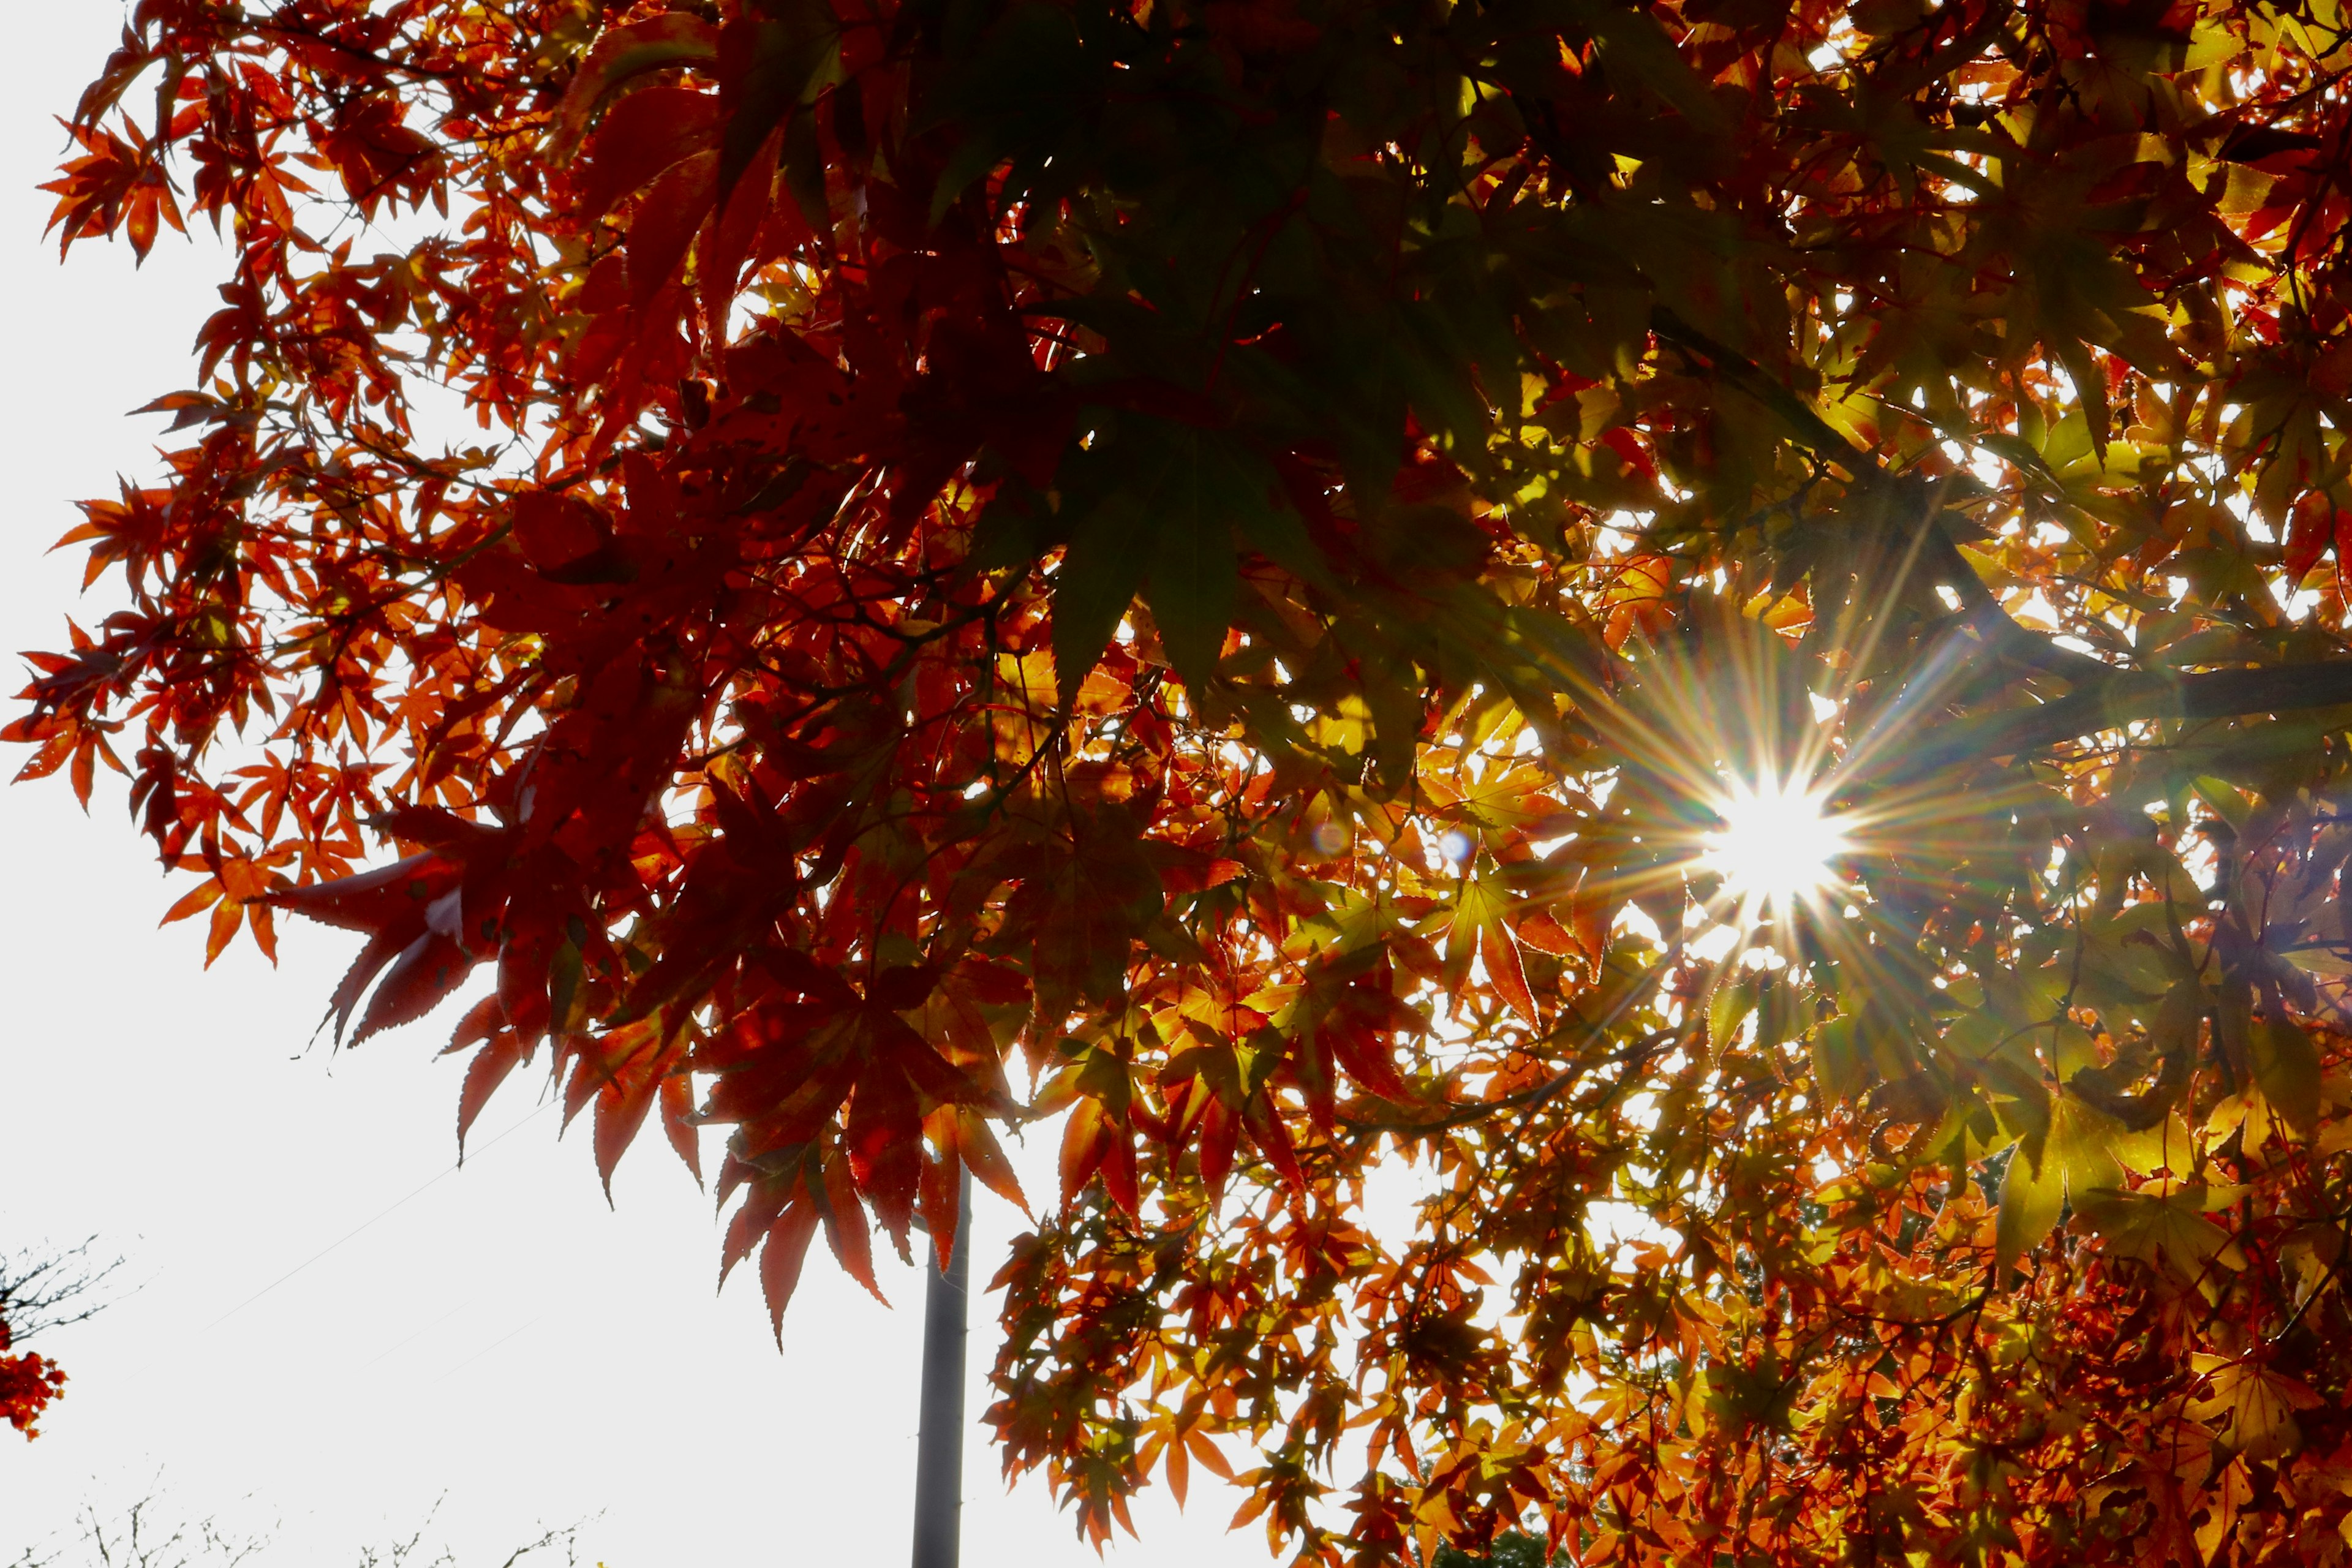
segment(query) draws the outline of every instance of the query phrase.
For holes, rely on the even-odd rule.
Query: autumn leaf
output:
[[[2209,1424],[2236,1454],[2255,1458],[2271,1458],[2294,1448],[2300,1436],[2294,1412],[2311,1409],[2322,1404],[2320,1396],[2296,1379],[2265,1367],[2210,1353],[2192,1357],[2192,1365],[2209,1378],[2207,1397],[2188,1406],[2189,1414]]]
[[[2163,1262],[2190,1282],[2203,1279],[2213,1263],[2242,1268],[2243,1259],[2228,1232],[2204,1216],[2212,1205],[2207,1189],[2179,1186],[2172,1191],[2094,1194],[2086,1201],[2084,1211],[2093,1226],[2108,1240],[2118,1255],[2150,1263]]]

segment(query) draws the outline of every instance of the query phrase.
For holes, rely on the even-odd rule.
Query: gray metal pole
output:
[[[915,1491],[912,1568],[958,1568],[963,1436],[962,1398],[967,1349],[971,1184],[968,1170],[960,1173],[959,1219],[948,1269],[940,1273],[935,1246],[927,1247],[927,1282]]]

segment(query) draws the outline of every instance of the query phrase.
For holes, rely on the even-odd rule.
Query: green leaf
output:
[[[2050,1097],[2048,1131],[2039,1137],[2029,1135],[2020,1144],[2004,1175],[1996,1229],[1997,1256],[2003,1269],[2040,1245],[2055,1226],[2068,1198],[2119,1188],[2123,1173],[2112,1148],[2120,1128],[2112,1119],[2063,1090]]]
[[[2225,780],[2211,775],[2200,775],[2192,780],[2192,786],[2199,796],[2234,829],[2242,830],[2252,815],[2253,807],[2247,796]]]
[[[1105,499],[1076,521],[1062,563],[1054,575],[1052,642],[1061,705],[1068,709],[1081,682],[1099,660],[1135,597],[1150,554],[1150,523],[1130,494],[1118,493]]]
[[[2021,471],[2054,481],[2055,478],[2037,448],[2021,437],[2004,432],[1979,432],[1973,438],[1976,445],[1993,453]]]
[[[2322,1068],[2318,1056],[2305,1030],[2293,1024],[2260,1019],[2249,1032],[2253,1077],[2273,1110],[2301,1135],[2307,1138],[2315,1131],[2320,1106]]]
[[[824,156],[813,113],[804,108],[794,110],[787,121],[780,156],[787,187],[804,219],[818,232],[824,232],[832,223],[825,193]]]
[[[1811,1042],[1813,1066],[1822,1094],[1832,1100],[1844,1100],[1858,1097],[1869,1085],[1869,1073],[1864,1044],[1858,1037],[1857,1020],[1850,1016],[1824,1022],[1813,1029]]]
[[[2133,1170],[2147,1175],[2166,1169],[2177,1175],[2185,1174],[2193,1163],[2193,1142],[2186,1122],[2178,1110],[2170,1110],[2147,1128],[2121,1132],[2110,1146],[2116,1158]]]
[[[1284,500],[1270,468],[1260,476],[1255,470],[1261,467],[1253,455],[1242,454],[1238,477],[1242,481],[1235,522],[1244,541],[1270,561],[1310,585],[1334,592],[1338,586],[1319,549],[1315,545],[1297,512]]]
[[[1708,89],[1708,84],[1684,59],[1663,27],[1647,10],[1580,1],[1565,8],[1596,37],[1604,61],[1681,111],[1698,133],[1713,137],[1731,134],[1732,128]]]
[[[2113,1148],[2123,1130],[2118,1122],[2083,1100],[2063,1090],[2053,1097],[2051,1130],[2044,1142],[2043,1163],[2054,1162],[2070,1194],[2118,1186],[2123,1175]]]
[[[2039,1151],[2053,1121],[2053,1098],[2037,1068],[2026,1066],[2003,1054],[1982,1058],[1977,1065],[1993,1110],[2004,1131]]]
[[[2060,1161],[2029,1141],[2015,1149],[2004,1175],[2000,1198],[1996,1229],[1997,1260],[2002,1273],[2047,1237],[2057,1223],[2065,1199],[2065,1182]]]
[[[1003,490],[984,507],[973,527],[965,561],[965,570],[977,574],[1011,567],[1028,567],[1045,551],[1048,521],[1026,498],[1016,499]]]
[[[2187,1058],[2195,1051],[2209,1003],[2202,984],[2192,977],[2178,981],[2166,994],[2149,1025],[2150,1041],[2158,1054],[2166,1058]]]
[[[2071,1019],[2061,1017],[2052,1025],[2047,1046],[2053,1075],[2063,1083],[2083,1068],[2098,1067],[2101,1063],[2095,1043],[2086,1030]]]
[[[1751,976],[1718,984],[1708,1004],[1708,1037],[1713,1050],[1718,1055],[1729,1046],[1744,1020],[1757,1005],[1757,984]]]
[[[1171,662],[1187,685],[1197,689],[1213,678],[1218,657],[1235,612],[1239,589],[1231,522],[1238,508],[1229,465],[1196,434],[1175,444],[1159,494],[1157,540],[1146,595]]]

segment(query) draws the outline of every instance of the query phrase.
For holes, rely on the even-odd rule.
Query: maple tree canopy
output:
[[[815,1237],[870,1286],[872,1234],[952,1233],[960,1170],[1017,1200],[999,1130],[1058,1118],[1062,1184],[1007,1261],[992,1423],[1011,1469],[1042,1467],[1097,1542],[1141,1485],[1227,1476],[1280,1552],[1369,1565],[1528,1525],[1580,1563],[2339,1563],[2352,1504],[2346,1047],[2347,778],[2352,19],[2339,0],[145,0],[74,115],[55,220],[64,242],[214,224],[231,264],[154,481],[83,508],[101,616],[38,668],[10,735],[84,795],[109,764],[220,950],[291,910],[365,935],[331,1013],[351,1043],[462,997],[460,1134],[517,1067],[548,1061],[605,1172],[650,1121],[693,1163],[698,1127],[724,1129],[725,1266],[751,1260],[781,1313]],[[1366,1178],[1406,1164],[1423,1201],[1402,1237]]]

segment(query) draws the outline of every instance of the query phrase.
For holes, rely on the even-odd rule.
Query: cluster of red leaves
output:
[[[31,1352],[8,1354],[13,1343],[11,1330],[4,1316],[0,1317],[0,1415],[29,1440],[38,1436],[37,1424],[49,1403],[60,1395],[67,1377],[55,1363]]]
[[[1062,1200],[1010,1261],[995,1425],[1013,1467],[1044,1466],[1099,1542],[1148,1475],[1230,1474],[1273,1539],[1320,1562],[1382,1563],[1534,1519],[1580,1562],[2336,1562],[2348,1510],[2344,1007],[2342,638],[2352,314],[2344,17],[2330,0],[2169,5],[1363,1],[145,0],[76,113],[56,220],[66,242],[210,218],[235,256],[157,484],[88,503],[73,533],[117,605],[37,667],[12,739],[87,799],[110,765],[219,952],[289,908],[364,935],[331,1011],[355,1043],[489,980],[459,1022],[461,1136],[515,1069],[544,1060],[604,1174],[656,1114],[687,1163],[723,1126],[724,1268],[752,1259],[780,1315],[816,1236],[870,1289],[872,1234],[952,1236],[961,1170],[1022,1203],[994,1127],[1059,1116]],[[1872,839],[1839,903],[1739,922],[1698,847],[1725,769],[1822,762]],[[1381,1240],[1367,1182],[1408,1156],[1429,1181],[1410,1240]]]

